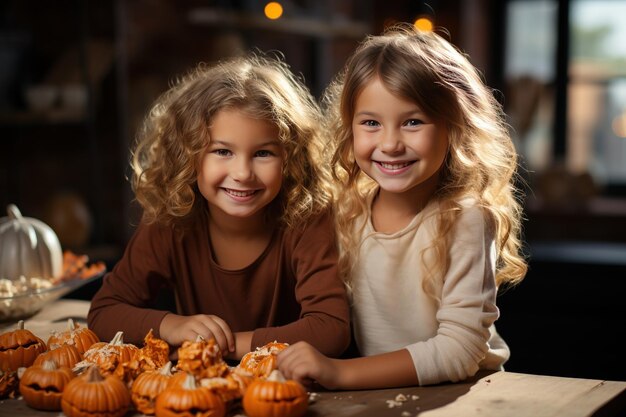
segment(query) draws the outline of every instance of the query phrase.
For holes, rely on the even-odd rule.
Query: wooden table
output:
[[[505,372],[487,373],[483,372],[465,381],[425,387],[411,387],[380,390],[317,392],[311,395],[312,401],[307,412],[306,417],[320,417],[324,416],[349,417],[374,416],[379,417],[455,417],[459,416],[504,417],[512,416],[545,417],[565,416],[570,417],[585,417],[626,416],[626,381],[608,381],[547,376]],[[88,301],[61,300],[53,304],[25,323],[26,327],[45,340],[51,329],[59,329],[66,325],[64,316],[86,317]],[[0,416],[57,417],[60,413],[42,412],[31,409],[21,400],[0,400]]]

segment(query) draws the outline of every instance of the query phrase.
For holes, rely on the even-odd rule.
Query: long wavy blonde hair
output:
[[[437,235],[428,250],[434,251],[434,265],[426,265],[427,273],[422,286],[434,297],[434,280],[444,276],[449,266],[449,235],[462,209],[461,201],[469,197],[483,208],[489,222],[494,227],[497,249],[496,284],[515,284],[522,280],[527,270],[527,264],[521,252],[521,194],[515,183],[517,176],[517,157],[501,107],[468,59],[446,40],[436,33],[420,32],[407,25],[398,25],[388,29],[381,35],[367,37],[348,60],[343,70],[325,92],[324,97],[330,128],[333,133],[330,159],[336,186],[335,217],[340,249],[340,264],[344,282],[351,285],[351,270],[359,251],[359,237],[364,227],[363,216],[368,210],[366,203],[371,193],[377,191],[377,184],[362,172],[354,159],[352,123],[356,99],[367,83],[377,76],[391,92],[415,103],[429,116],[447,127],[449,147],[435,195],[442,209],[438,217]]]
[[[285,151],[282,189],[270,206],[269,216],[280,219],[285,226],[296,226],[311,215],[319,212],[330,204],[331,194],[327,184],[331,174],[320,161],[323,143],[322,118],[319,106],[301,79],[295,76],[281,57],[254,52],[242,57],[232,58],[211,66],[200,64],[185,76],[176,81],[172,87],[158,98],[145,120],[134,147],[131,151],[133,174],[131,180],[136,199],[143,208],[143,221],[149,223],[180,224],[189,219],[206,202],[196,186],[199,160],[210,142],[209,128],[215,115],[223,109],[237,109],[255,118],[269,121],[278,127],[280,143]]]

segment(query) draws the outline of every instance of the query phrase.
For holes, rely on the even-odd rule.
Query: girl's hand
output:
[[[182,316],[174,314],[167,314],[163,319],[160,325],[160,337],[172,346],[180,346],[185,340],[196,341],[198,334],[207,340],[214,338],[224,355],[235,351],[235,338],[230,328],[226,322],[218,316],[201,314],[190,316]]]
[[[341,368],[338,360],[332,359],[325,356],[308,343],[304,342],[297,342],[277,354],[277,362],[278,368],[286,378],[295,380],[306,386],[310,386],[314,380],[319,384],[328,389],[332,389],[336,388],[340,379]]]

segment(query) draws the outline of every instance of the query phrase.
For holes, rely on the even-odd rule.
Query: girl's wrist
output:
[[[168,337],[168,322],[170,318],[168,317],[172,314],[170,313],[171,314],[166,314],[162,319],[159,325],[159,337],[169,343]]]
[[[248,331],[244,332],[236,332],[233,334],[235,339],[235,351],[228,354],[227,357],[229,359],[236,360],[240,360],[246,353],[250,352],[252,348],[251,345],[253,333],[252,331]]]
[[[333,384],[333,389],[341,389],[352,386],[355,379],[356,379],[354,367],[352,365],[350,360],[330,359],[333,363],[335,371],[334,379]]]

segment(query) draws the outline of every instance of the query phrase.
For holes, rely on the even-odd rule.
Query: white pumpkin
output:
[[[35,277],[46,278],[51,278],[60,276],[62,272],[63,256],[60,242],[55,232],[45,223],[36,219],[22,216],[18,208],[11,203],[7,208],[8,217],[0,217],[0,277],[12,280],[17,280],[22,276],[29,278]]]

